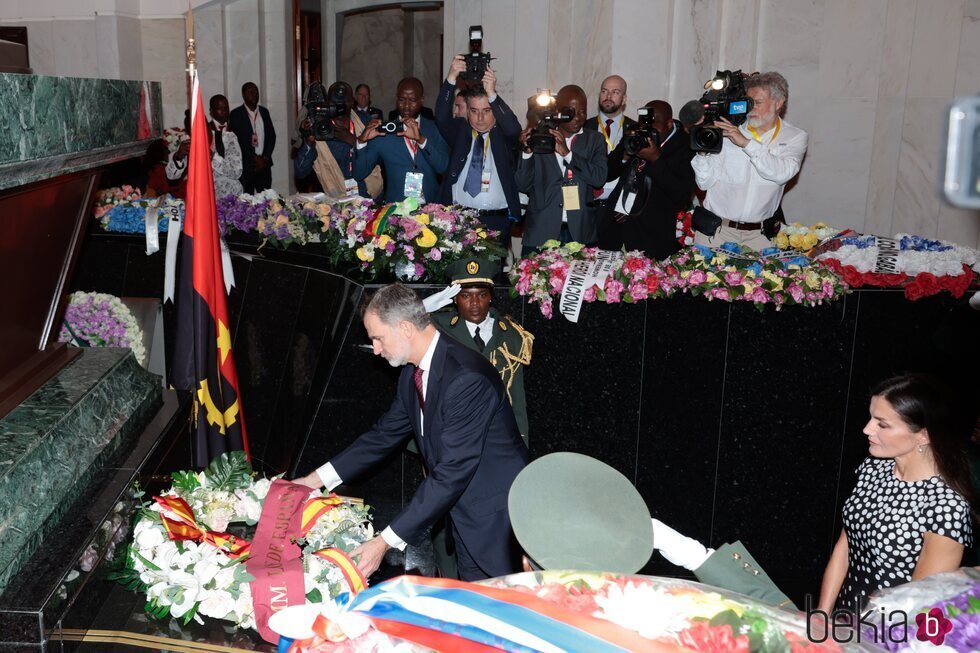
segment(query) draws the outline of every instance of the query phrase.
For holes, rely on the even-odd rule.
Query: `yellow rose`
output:
[[[811,270],[807,270],[805,274],[805,284],[808,288],[816,290],[821,287],[821,281],[819,275],[815,272]]]
[[[717,266],[721,266],[726,265],[727,261],[727,256],[723,254],[716,254],[713,259],[713,264]]]
[[[366,262],[370,262],[374,260],[374,254],[373,249],[368,249],[365,247],[361,247],[356,250],[356,255],[359,260]]]
[[[483,238],[487,238],[487,234],[488,235],[486,230],[481,228],[482,229],[477,229],[477,233],[478,237]]]
[[[687,279],[691,273],[691,271],[690,270],[686,270],[680,273],[680,277],[684,279]]]
[[[721,281],[717,275],[712,272],[708,272],[706,278],[707,282],[714,284],[718,284]]]
[[[804,236],[803,241],[803,249],[808,250],[816,246],[819,240],[815,233],[809,233]]]
[[[724,268],[724,272],[736,272],[737,268],[733,265],[729,265]]]
[[[422,247],[431,247],[435,245],[437,241],[437,237],[434,232],[427,228],[423,228],[420,236],[416,240],[417,244]]]
[[[781,231],[781,232],[776,235],[775,242],[776,246],[782,249],[787,249],[789,245],[789,240],[785,233]]]
[[[391,242],[392,240],[388,235],[384,234],[379,237],[377,245],[381,248],[385,248],[387,244]]]
[[[431,222],[428,214],[422,213],[412,217],[420,224],[427,225]]]
[[[800,249],[803,243],[803,239],[801,235],[794,233],[789,238],[789,243],[793,248]]]
[[[828,227],[827,223],[821,221],[813,225],[813,229],[815,230]]]

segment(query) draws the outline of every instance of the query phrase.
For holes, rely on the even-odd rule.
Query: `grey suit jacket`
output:
[[[561,231],[563,206],[562,185],[564,172],[555,155],[535,153],[528,158],[522,157],[518,164],[516,175],[518,189],[529,197],[525,220],[523,242],[525,246],[538,247],[550,239],[559,239]],[[571,161],[570,165],[578,190],[580,210],[568,211],[568,227],[574,241],[586,244],[594,243],[597,239],[598,210],[595,205],[593,189],[602,187],[606,180],[607,172],[607,155],[605,141],[597,131],[584,130],[574,138],[571,148]]]

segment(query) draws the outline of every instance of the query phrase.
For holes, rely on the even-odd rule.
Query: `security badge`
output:
[[[358,195],[358,185],[356,180],[352,179],[344,179],[345,193],[345,197],[354,197]]]
[[[490,189],[491,178],[491,174],[489,170],[484,170],[481,176],[481,193],[488,193]]]
[[[414,197],[421,200],[423,199],[423,174],[419,172],[407,172],[405,177],[404,192],[405,197]]]

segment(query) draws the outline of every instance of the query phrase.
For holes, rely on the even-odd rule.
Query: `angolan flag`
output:
[[[172,368],[174,388],[192,391],[194,400],[193,427],[194,432],[193,463],[199,467],[207,466],[213,458],[228,451],[239,450],[249,451],[233,355],[224,282],[211,161],[211,150],[199,83],[195,73],[193,84],[191,116],[191,141],[177,300],[178,328]]]

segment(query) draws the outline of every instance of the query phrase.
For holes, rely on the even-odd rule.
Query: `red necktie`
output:
[[[414,379],[419,401],[420,408],[424,409],[423,379],[424,370],[417,366],[414,373]]]
[[[607,119],[605,120],[606,126],[606,133],[610,140],[611,142],[611,126],[614,122],[613,119]]]

